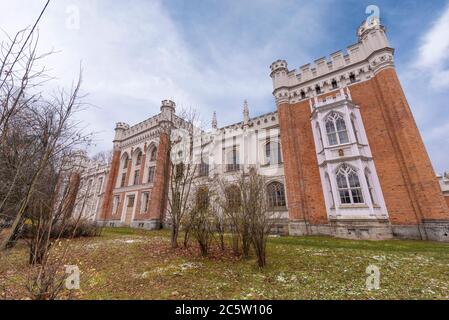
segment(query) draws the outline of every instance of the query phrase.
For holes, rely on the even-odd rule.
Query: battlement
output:
[[[321,80],[318,84],[321,87],[325,82],[328,83],[342,79],[348,79],[361,73],[375,72],[388,63],[392,63],[393,57],[393,49],[389,47],[389,44],[385,33],[385,29],[378,20],[373,19],[374,22],[366,22],[358,28],[358,42],[347,47],[346,50],[340,50],[333,53],[315,60],[311,63],[304,64],[297,69],[289,70],[286,60],[277,60],[270,65],[274,91],[275,89],[295,87],[308,84],[312,81]],[[332,79],[321,79],[329,75],[333,75]],[[382,60],[380,60],[380,55],[383,55]],[[311,88],[315,88],[315,83]]]
[[[167,100],[162,100],[161,103],[161,110],[164,107],[169,107],[174,109],[176,106],[175,102],[171,100],[169,100],[165,99]]]
[[[130,128],[129,124],[122,122],[118,122],[117,124],[116,122],[116,126],[115,129],[119,129],[128,130]]]
[[[286,61],[278,59],[279,60],[277,60],[271,64],[270,68],[272,72],[282,70],[288,70],[287,66],[288,66]]]

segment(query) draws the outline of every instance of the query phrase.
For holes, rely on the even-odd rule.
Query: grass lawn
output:
[[[107,228],[101,237],[71,240],[68,264],[78,265],[81,271],[81,289],[74,295],[80,299],[449,299],[449,244],[414,241],[357,241],[337,239],[326,237],[286,237],[270,238],[268,245],[268,266],[263,270],[257,269],[255,257],[245,260],[233,257],[229,252],[223,253],[214,248],[210,258],[202,258],[196,248],[171,250],[169,246],[169,230],[147,231],[124,228]],[[27,253],[25,245],[19,244],[15,249],[0,258],[0,294],[9,298],[22,298],[26,295],[23,286],[27,265]],[[366,267],[373,263],[381,269],[380,290],[370,291],[365,289]]]

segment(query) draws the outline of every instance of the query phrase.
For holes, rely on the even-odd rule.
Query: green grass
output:
[[[154,231],[145,231],[126,228],[106,228],[101,237],[72,240],[68,264],[77,264],[81,271],[81,290],[76,293],[76,297],[82,299],[449,299],[449,244],[415,241],[356,241],[322,237],[286,237],[270,238],[267,248],[268,266],[262,270],[257,269],[255,257],[244,260],[233,257],[228,250],[223,254],[215,247],[210,258],[202,258],[196,248],[171,250],[169,246],[169,234],[168,230]],[[0,276],[8,272],[8,278],[2,278],[14,288],[7,289],[10,297],[19,298],[24,295],[20,282],[26,272],[26,248],[20,245],[0,261]],[[372,263],[380,268],[381,275],[380,290],[369,291],[365,289],[366,267]]]

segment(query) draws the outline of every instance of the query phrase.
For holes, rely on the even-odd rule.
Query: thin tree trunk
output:
[[[174,225],[172,226],[171,239],[171,246],[173,249],[178,248],[178,243],[177,241],[179,233],[179,227]]]

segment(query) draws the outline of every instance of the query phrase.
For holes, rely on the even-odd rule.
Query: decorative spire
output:
[[[249,122],[249,112],[248,103],[246,99],[244,101],[243,110],[243,114],[244,122],[245,124]]]
[[[212,127],[213,129],[217,129],[217,120],[216,113],[214,110],[212,118]]]

